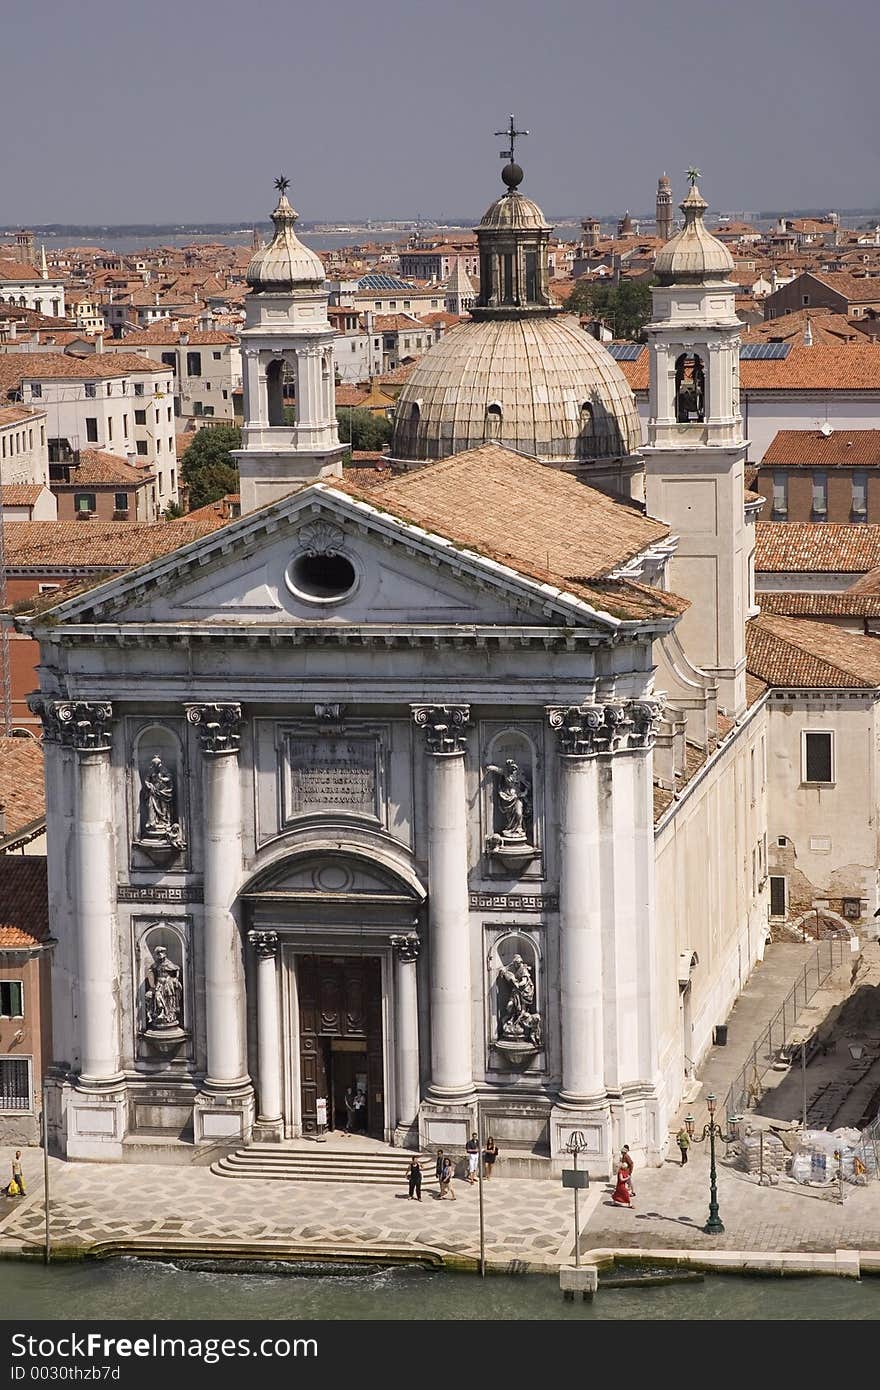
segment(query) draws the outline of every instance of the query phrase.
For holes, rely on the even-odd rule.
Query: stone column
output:
[[[413,707],[414,723],[424,731],[427,749],[431,1047],[431,1097],[437,1101],[464,1102],[473,1098],[471,991],[464,727],[469,718],[469,707]]]
[[[283,1136],[282,1108],[281,1026],[277,971],[277,962],[279,939],[277,933],[269,931],[250,931],[248,938],[257,955],[257,1011],[259,1090],[259,1105],[256,1130],[261,1140],[280,1140]]]
[[[220,1092],[250,1085],[247,1069],[245,990],[241,939],[233,908],[240,887],[242,867],[240,770],[238,757],[242,708],[237,704],[187,705],[187,719],[199,732],[203,757],[205,1010],[207,1043],[206,1091]]]
[[[76,750],[76,820],[72,827],[71,914],[76,933],[76,972],[78,1076],[68,1105],[66,1151],[68,1158],[121,1157],[125,1126],[124,1090],[120,1056],[118,925],[116,915],[117,883],[110,756],[112,706],[107,702],[39,700],[32,705],[40,714],[47,740]],[[65,891],[56,882],[54,891]]]
[[[421,944],[418,934],[412,933],[390,936],[395,960],[395,996],[396,1006],[395,1027],[397,1126],[401,1142],[412,1130],[417,1120],[420,1097],[420,1083],[418,1020],[417,965]]]
[[[604,1096],[603,1002],[602,995],[602,935],[600,882],[597,755],[604,724],[604,708],[598,705],[581,708],[555,708],[548,710],[549,723],[558,735],[560,779],[560,999],[562,1043],[562,1087],[559,1099],[562,1104],[578,1106]]]

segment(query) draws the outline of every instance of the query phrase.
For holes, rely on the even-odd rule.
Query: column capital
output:
[[[604,705],[585,705],[583,706],[547,707],[546,711],[550,728],[557,733],[560,754],[567,756],[591,756],[599,751],[598,738],[603,726],[604,716]]]
[[[397,959],[405,963],[413,963],[418,960],[421,948],[421,940],[415,932],[391,935],[389,940]]]
[[[412,714],[415,725],[423,730],[428,753],[436,755],[451,755],[460,754],[465,751],[465,741],[464,728],[469,723],[470,705],[453,706],[412,705]]]
[[[241,705],[236,703],[212,704],[195,704],[186,706],[186,720],[198,729],[203,753],[206,757],[238,753],[240,744],[242,714]]]
[[[279,940],[278,932],[253,930],[248,933],[248,940],[258,956],[262,959],[275,956],[278,950]]]
[[[662,714],[662,702],[655,699],[647,699],[630,703],[629,716],[632,722],[632,728],[629,735],[629,746],[647,748],[653,746],[657,726]]]
[[[41,718],[44,740],[72,748],[81,753],[108,752],[111,747],[111,732],[112,706],[110,702],[91,702],[47,699],[41,696],[31,696],[28,701],[29,708]]]

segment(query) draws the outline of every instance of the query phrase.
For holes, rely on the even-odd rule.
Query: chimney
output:
[[[808,316],[803,335],[803,345],[809,347],[813,346],[813,338],[811,322]]]
[[[95,354],[104,354],[104,336],[103,332],[95,334]]]
[[[182,332],[179,336],[179,342],[181,346],[188,346],[190,339],[188,332]]]

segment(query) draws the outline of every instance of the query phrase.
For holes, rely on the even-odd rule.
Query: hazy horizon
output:
[[[25,129],[27,138],[7,142],[1,162],[5,215],[17,225],[68,223],[93,226],[267,221],[278,172],[291,178],[290,200],[308,222],[476,219],[500,191],[500,131],[511,112],[530,133],[517,148],[526,172],[523,189],[554,216],[652,208],[658,174],[669,172],[676,202],[684,195],[688,165],[702,168],[702,189],[714,210],[870,208],[877,200],[880,166],[874,131],[875,56],[880,38],[880,7],[872,0],[842,0],[832,9],[817,0],[741,0],[737,6],[696,9],[686,1],[552,0],[539,8],[516,0],[485,0],[477,8],[457,0],[418,10],[405,0],[384,0],[371,12],[349,0],[317,12],[271,0],[244,10],[226,0],[158,0],[138,10],[98,0],[36,2],[4,16],[4,108],[9,129]]]

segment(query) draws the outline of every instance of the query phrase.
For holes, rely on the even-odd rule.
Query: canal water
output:
[[[769,1279],[711,1276],[702,1281],[651,1287],[601,1289],[592,1303],[564,1301],[554,1276],[490,1276],[481,1282],[475,1275],[428,1271],[415,1267],[370,1270],[357,1268],[328,1273],[326,1266],[308,1272],[303,1266],[275,1265],[258,1270],[184,1266],[179,1263],[122,1258],[104,1261],[67,1263],[46,1267],[37,1262],[1,1261],[0,1269],[0,1319],[135,1320],[149,1323],[166,1319],[221,1320],[585,1320],[875,1320],[880,1318],[880,1278],[859,1282],[834,1277]]]

